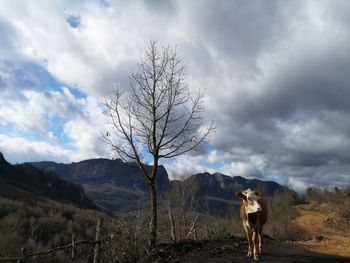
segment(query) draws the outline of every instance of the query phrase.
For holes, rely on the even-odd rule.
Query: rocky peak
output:
[[[130,189],[138,189],[147,192],[149,191],[145,178],[141,171],[135,163],[129,162],[124,162],[119,159],[112,160],[103,158],[99,159],[92,159],[66,164],[50,162],[39,162],[31,163],[35,166],[46,171],[54,171],[60,175],[63,178],[75,183],[100,185],[107,184],[112,184],[118,187],[122,187]],[[167,172],[163,166],[159,166],[156,181],[156,185],[159,192],[165,192],[169,189],[170,183]],[[151,166],[145,165],[146,170],[150,172],[152,168]]]
[[[6,161],[1,151],[0,153],[0,163],[6,162]]]

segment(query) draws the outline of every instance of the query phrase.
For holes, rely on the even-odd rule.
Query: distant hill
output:
[[[85,183],[94,184],[112,184],[121,187],[135,189],[144,191],[148,191],[148,187],[145,181],[144,177],[139,168],[135,163],[126,163],[118,159],[114,160],[99,158],[101,159],[91,159],[78,162],[74,162],[69,164],[50,162],[45,161],[41,162],[34,162],[30,164],[47,171],[56,171],[60,176],[73,182],[87,184]],[[167,190],[170,184],[167,172],[163,166],[158,167],[158,173],[156,183],[157,189],[163,192]],[[146,171],[151,171],[151,166],[146,166]]]
[[[264,181],[256,179],[249,179],[239,176],[232,177],[218,173],[211,174],[206,172],[207,173],[202,173],[194,174],[181,183],[191,183],[196,186],[194,191],[198,201],[199,210],[211,214],[219,214],[226,215],[237,211],[240,201],[236,198],[235,193],[241,190],[244,190],[249,188],[260,191],[263,196],[270,197],[277,193],[286,190],[293,191],[285,187],[284,187],[273,181]]]
[[[227,199],[229,200],[235,198],[235,193],[238,191],[249,188],[254,189],[262,188],[265,192],[264,195],[271,196],[276,192],[280,191],[284,189],[284,187],[273,181],[264,181],[256,179],[247,179],[240,176],[236,176],[232,177],[219,173],[209,174],[211,173],[199,173],[194,175],[185,180],[191,181],[195,181],[197,184],[197,189],[196,191],[198,196],[214,196],[218,198]]]
[[[48,198],[63,203],[70,203],[83,208],[98,209],[91,200],[86,197],[83,187],[80,185],[74,184],[62,179],[54,171],[43,171],[28,163],[16,165],[12,165],[6,161],[2,153],[0,151],[0,196],[20,200],[28,200],[40,198]]]
[[[88,197],[110,214],[147,207],[149,204],[149,192],[148,187],[140,170],[135,163],[125,163],[118,159],[116,160],[102,159],[93,159],[67,164],[51,162],[39,162],[31,163],[35,166],[46,171],[54,171],[63,178],[72,182],[82,184],[86,192]],[[168,191],[170,187],[177,186],[191,182],[195,183],[196,187],[194,191],[199,203],[199,210],[205,211],[209,209],[212,214],[227,214],[233,206],[235,208],[239,203],[234,194],[236,192],[240,190],[250,188],[263,190],[266,195],[271,196],[276,192],[284,190],[286,188],[273,181],[264,181],[256,179],[248,179],[238,176],[233,177],[217,173],[212,174],[206,173],[201,173],[195,174],[183,181],[170,181],[167,173],[164,167],[160,165],[156,183],[160,199]],[[146,170],[150,171],[151,167],[146,165]]]
[[[138,166],[134,163],[127,163],[118,159],[114,160],[102,159],[91,159],[67,164],[43,161],[44,162],[34,162],[30,164],[46,171],[53,171],[57,173],[63,178],[72,182],[82,184],[89,198],[90,198],[107,212],[111,214],[123,211],[131,211],[148,205],[149,193],[148,186]],[[156,181],[156,186],[160,194],[164,193],[168,190],[170,183],[167,172],[163,166],[158,167],[158,173]],[[151,166],[146,166],[147,171],[151,171]]]

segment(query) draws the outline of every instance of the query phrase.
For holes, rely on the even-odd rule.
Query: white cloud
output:
[[[127,77],[118,75],[118,71],[124,71],[119,66],[138,60],[150,38],[154,35],[154,25],[157,24],[157,30],[166,34],[169,20],[166,16],[160,22],[158,16],[150,15],[147,6],[139,2],[123,3],[112,3],[109,8],[105,8],[97,2],[88,1],[76,3],[66,2],[62,5],[57,2],[37,1],[32,2],[13,1],[0,3],[0,14],[9,20],[17,34],[16,40],[17,44],[16,48],[22,56],[43,66],[57,79],[71,86],[75,86],[89,94],[102,94],[112,88],[112,83],[116,81],[116,76],[127,79]],[[80,27],[72,28],[66,20],[67,16],[72,14],[79,16],[81,21]]]
[[[45,113],[45,108],[46,100],[43,94],[30,91],[23,91],[23,100],[12,100],[9,98],[3,97],[1,98],[2,102],[0,106],[0,117],[6,122],[15,124],[19,128],[28,131],[35,131],[40,133],[44,133],[48,125],[48,121],[44,115]]]
[[[48,128],[52,127],[52,123],[49,117],[58,116],[66,118],[70,118],[76,114],[78,114],[79,109],[77,107],[81,104],[81,100],[72,98],[72,94],[67,93],[69,92],[65,88],[63,93],[58,91],[45,91],[23,90],[19,96],[19,94],[5,93],[0,93],[0,98],[2,102],[0,105],[0,118],[2,118],[4,122],[16,125],[16,127],[24,131],[28,131],[46,134]]]
[[[307,152],[309,151],[314,152],[334,154],[338,152],[343,152],[348,150],[350,146],[350,138],[345,135],[342,131],[336,130],[326,122],[318,117],[319,118],[309,118],[305,121],[296,122],[290,123],[279,123],[278,127],[282,130],[285,135],[285,141],[284,141],[286,148],[290,151],[294,151]]]
[[[63,148],[59,145],[52,144],[44,141],[35,141],[28,139],[22,137],[10,136],[4,134],[0,134],[0,151],[4,154],[6,159],[12,163],[17,162],[27,162],[47,160],[51,160],[59,162],[66,162],[72,160],[71,155],[71,151]]]
[[[1,100],[5,102],[0,105],[0,119],[3,125],[12,124],[15,128],[12,135],[3,134],[2,141],[2,148],[12,154],[18,152],[19,160],[23,158],[23,154],[33,155],[33,159],[37,159],[40,155],[43,159],[52,159],[59,160],[62,156],[63,160],[76,161],[89,158],[98,157],[110,157],[110,153],[107,146],[101,140],[101,134],[106,130],[104,121],[105,119],[99,104],[100,99],[90,97],[78,99],[74,96],[68,88],[63,87],[61,91],[42,91],[24,90],[21,96],[12,97],[7,94],[0,93]],[[56,130],[60,124],[55,122],[57,117],[61,118],[63,132],[57,134]],[[27,133],[34,135],[41,135],[32,142],[28,139]],[[66,136],[68,140],[68,144],[62,140],[62,136]],[[16,143],[20,143],[21,147],[14,147]],[[48,141],[40,141],[40,138]]]
[[[180,156],[175,159],[167,160],[161,160],[161,164],[165,167],[169,175],[170,179],[184,179],[181,177],[185,176],[189,176],[196,173],[204,172],[208,172],[212,173],[216,172],[216,170],[212,168],[210,168],[206,165],[204,164],[208,161],[206,156],[194,156],[182,155],[184,156]]]
[[[288,183],[302,189],[306,184],[337,181],[347,183],[345,165],[350,162],[349,149],[350,109],[348,99],[350,95],[348,75],[350,67],[349,45],[350,41],[348,5],[346,1],[294,1],[288,2],[272,1],[268,3],[231,1],[174,1],[111,1],[109,6],[103,6],[97,1],[0,1],[0,32],[4,38],[0,46],[0,61],[10,61],[20,68],[26,63],[32,63],[42,66],[59,81],[68,86],[76,86],[88,96],[78,100],[67,87],[57,91],[45,91],[46,86],[40,87],[40,79],[32,77],[30,71],[25,73],[20,85],[13,79],[21,79],[16,75],[17,67],[9,70],[6,63],[0,64],[0,89],[6,84],[5,91],[0,91],[0,123],[11,123],[19,130],[40,132],[53,144],[61,137],[49,132],[53,116],[61,116],[65,119],[62,135],[69,139],[71,149],[68,159],[88,158],[98,156],[109,156],[109,150],[98,141],[101,131],[105,131],[105,122],[98,103],[98,96],[110,90],[115,80],[122,86],[128,85],[128,78],[151,36],[156,36],[161,41],[177,45],[179,53],[187,64],[189,88],[206,88],[206,121],[215,120],[217,131],[209,140],[210,150],[207,156],[203,151],[180,157],[174,161],[165,163],[168,169],[174,171],[184,168],[196,172],[210,169],[219,161],[225,164],[219,171],[233,175],[258,176],[269,180],[274,174],[291,179]],[[80,25],[74,29],[66,20],[70,14],[79,17]],[[16,96],[12,96],[9,87],[17,89]],[[63,156],[59,149],[56,156]]]
[[[78,115],[74,118],[73,118],[64,125],[64,133],[69,137],[71,141],[71,145],[76,150],[75,159],[85,159],[97,157],[112,157],[108,146],[102,140],[102,136],[107,130],[105,119],[105,117],[102,112],[100,103],[98,99],[94,99],[89,97],[85,100],[82,111],[83,117]]]
[[[302,193],[309,187],[313,185],[308,185],[307,183],[302,180],[296,178],[290,177],[289,176],[286,186],[287,186],[295,190],[300,193]]]
[[[225,165],[221,170],[222,173],[227,175],[236,176],[242,176],[248,178],[254,178],[261,177],[261,171],[257,166],[250,162],[249,161],[245,162],[244,162],[235,161]]]

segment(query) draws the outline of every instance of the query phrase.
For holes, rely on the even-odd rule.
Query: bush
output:
[[[268,201],[268,210],[269,208],[268,220],[265,228],[265,232],[274,238],[280,240],[302,240],[306,238],[307,234],[296,226],[293,222],[293,219],[298,215],[294,206],[299,202],[298,196],[294,192],[287,190],[284,191],[276,194]]]
[[[328,215],[327,222],[326,222],[329,226],[343,231],[350,232],[350,188],[342,189],[336,187],[330,190],[326,188],[325,189],[315,188],[308,188],[306,192],[307,196],[307,199],[310,203],[312,209],[322,212]]]
[[[0,256],[19,256],[22,247],[26,247],[28,251],[40,251],[55,247],[59,245],[64,245],[70,242],[73,232],[77,240],[90,239],[94,239],[95,235],[95,224],[97,216],[102,217],[102,215],[94,211],[90,210],[79,209],[72,206],[58,203],[53,201],[47,200],[23,202],[0,197]],[[60,262],[67,262],[65,260]]]

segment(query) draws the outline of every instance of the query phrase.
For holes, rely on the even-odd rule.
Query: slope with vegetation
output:
[[[264,181],[256,179],[247,179],[240,176],[231,177],[220,173],[209,174],[211,173],[200,173],[190,176],[181,182],[176,182],[185,185],[194,185],[196,186],[192,189],[198,202],[199,211],[214,215],[229,216],[233,211],[237,212],[240,201],[236,198],[235,193],[241,190],[250,188],[259,190],[264,195],[270,197],[276,194],[287,190],[293,192],[287,188],[282,186],[275,182],[271,181]]]
[[[146,183],[140,170],[135,163],[128,163],[124,162],[119,159],[114,160],[102,159],[91,159],[67,164],[44,161],[31,163],[35,166],[46,171],[54,171],[63,178],[72,182],[81,184],[84,188],[88,197],[92,199],[96,204],[109,214],[128,212],[147,206],[149,202],[148,188]],[[167,191],[170,185],[167,172],[163,166],[160,166],[158,170],[158,176],[156,180],[156,186],[159,190],[161,194]],[[151,170],[151,166],[144,166],[147,171]]]
[[[74,183],[80,183],[84,188],[88,197],[93,200],[96,204],[109,214],[117,214],[147,208],[149,205],[149,191],[146,183],[139,169],[135,163],[125,163],[120,160],[96,159],[91,159],[84,161],[66,164],[51,162],[41,162],[31,163],[35,166],[46,171],[53,171],[60,175],[61,177]],[[170,189],[182,184],[184,188],[189,184],[193,184],[197,186],[193,189],[197,201],[197,210],[203,212],[208,212],[214,215],[229,215],[232,209],[236,209],[238,202],[234,195],[235,192],[247,188],[259,188],[264,189],[266,195],[271,196],[275,193],[280,192],[286,189],[277,183],[272,181],[263,181],[256,179],[247,179],[239,176],[233,177],[228,176],[218,173],[213,174],[205,173],[190,175],[182,180],[178,180],[170,181],[167,173],[164,167],[160,166],[158,170],[158,175],[156,181],[156,188],[160,194],[161,201]],[[151,166],[146,166],[146,170],[151,170]]]
[[[56,173],[48,171],[43,171],[27,163],[18,165],[12,165],[5,160],[4,156],[0,152],[0,196],[20,200],[24,200],[42,198],[46,198],[58,201],[64,203],[71,203],[78,206],[86,208],[97,209],[91,200],[86,197],[85,192],[82,186],[67,181],[59,177]]]
[[[47,172],[37,172],[36,168],[19,165],[13,166],[3,160],[0,165],[1,177],[6,184],[1,184],[4,191],[15,195],[8,198],[0,197],[0,257],[18,256],[22,247],[26,247],[28,251],[42,251],[70,243],[73,234],[77,240],[94,240],[96,218],[104,218],[101,246],[101,262],[201,262],[247,262],[246,254],[247,246],[237,209],[237,201],[230,199],[236,188],[254,188],[267,197],[270,218],[264,228],[264,251],[260,262],[349,262],[349,237],[349,191],[337,189],[333,191],[311,189],[307,190],[308,204],[301,204],[302,200],[293,192],[274,183],[255,180],[249,180],[239,177],[230,178],[219,174],[194,175],[185,180],[171,182],[159,202],[158,235],[159,245],[152,251],[147,249],[149,214],[148,209],[140,205],[127,213],[119,213],[113,218],[94,210],[81,209],[67,203],[68,201],[57,197],[55,202],[45,194],[46,188],[41,189],[42,181],[46,179]],[[76,251],[76,262],[85,262],[92,259],[93,247],[86,246]],[[35,192],[31,181],[18,179],[29,175],[18,173],[24,170],[33,171],[34,175],[40,174],[43,178],[33,177],[38,184]],[[49,257],[50,262],[67,262],[70,256],[68,252]],[[119,191],[126,191],[125,195],[131,197],[139,192],[146,196],[145,190],[120,187]],[[220,202],[232,203],[225,208],[226,213],[216,213],[213,207]],[[12,178],[9,173],[15,166],[18,174]],[[47,262],[48,257],[39,257],[35,262]],[[217,200],[213,203],[200,201],[204,195],[206,200]],[[113,184],[99,184],[107,190]],[[129,204],[125,198],[124,207]],[[87,173],[92,169],[82,169]],[[102,172],[104,167],[99,166]]]
[[[83,240],[88,239],[93,240],[95,233],[95,225],[97,217],[104,216],[95,210],[80,209],[68,204],[64,204],[48,199],[42,199],[16,200],[0,197],[0,258],[5,257],[16,257],[20,255],[21,248],[25,247],[29,253],[32,251],[42,251],[70,243],[73,234],[77,240]],[[65,262],[64,256],[50,259],[44,258],[42,262]],[[86,254],[88,248],[84,248]]]

